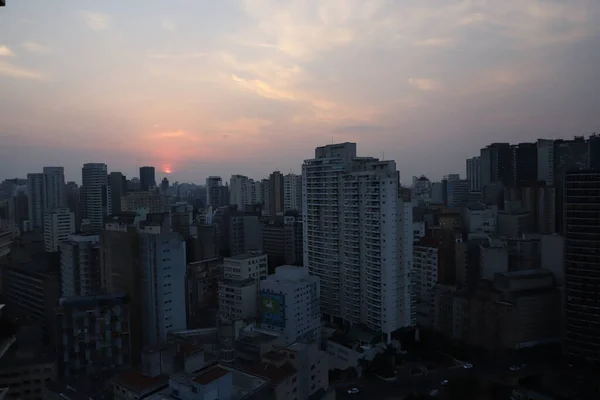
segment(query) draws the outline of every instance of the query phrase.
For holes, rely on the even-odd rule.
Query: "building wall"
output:
[[[61,299],[60,306],[57,310],[57,347],[60,377],[73,377],[83,375],[90,375],[106,370],[125,370],[131,368],[130,337],[130,318],[127,295],[111,294],[109,295],[86,296]]]
[[[161,233],[159,234],[140,234],[140,241],[142,284],[142,291],[144,300],[143,315],[143,322],[145,337],[145,344],[154,344],[161,340],[165,340],[169,331],[186,329],[186,311],[185,284],[186,262],[185,243],[177,233]]]
[[[45,251],[50,252],[54,252],[58,250],[59,243],[68,240],[69,235],[75,232],[75,213],[70,212],[68,208],[58,208],[44,214],[44,233]]]
[[[317,277],[309,275],[307,270],[303,267],[281,266],[276,269],[275,274],[260,282],[260,305],[261,327],[284,334],[287,346],[297,341],[310,341],[320,342],[320,334],[321,322],[319,304],[319,285]]]
[[[44,386],[57,379],[57,366],[54,361],[32,360],[29,362],[19,362],[14,365],[8,365],[0,366],[0,387],[8,387],[8,395],[3,399],[28,400],[38,400],[42,397]]]
[[[81,296],[99,293],[101,288],[101,282],[99,252],[99,235],[69,235],[69,240],[60,243],[61,265],[61,292],[63,297],[70,296]]]

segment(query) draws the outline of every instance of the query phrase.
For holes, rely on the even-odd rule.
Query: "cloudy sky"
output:
[[[447,173],[464,173],[464,158],[478,154],[479,148],[493,141],[519,142],[544,137],[566,137],[600,131],[600,4],[597,0],[199,0],[120,0],[84,1],[10,0],[0,11],[0,179],[38,171],[45,165],[65,165],[68,180],[79,181],[83,162],[107,162],[109,169],[137,175],[136,166],[148,164],[172,171],[172,180],[202,182],[207,175],[245,174],[259,179],[274,170],[299,172],[302,160],[313,156],[314,147],[334,142],[357,141],[360,155],[396,159],[405,183],[412,175],[425,174],[436,179]]]

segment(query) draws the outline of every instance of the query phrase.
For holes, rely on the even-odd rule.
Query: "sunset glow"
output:
[[[600,88],[599,0],[542,1],[350,0],[229,0],[225,1],[149,0],[143,3],[114,0],[90,2],[13,1],[0,12],[0,173],[5,179],[63,161],[68,179],[80,180],[83,162],[106,162],[111,170],[134,176],[139,165],[151,165],[178,180],[201,182],[209,175],[229,176],[240,172],[260,179],[274,170],[299,172],[303,160],[313,156],[315,147],[333,142],[358,141],[361,154],[382,154],[396,160],[405,184],[415,174],[441,179],[440,169],[464,173],[464,160],[501,133],[505,142],[520,142],[547,136],[567,138],[596,131]]]

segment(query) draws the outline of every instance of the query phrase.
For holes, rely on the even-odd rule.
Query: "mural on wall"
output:
[[[261,309],[263,322],[270,325],[281,327],[285,327],[285,298],[283,295],[264,291],[261,294]]]

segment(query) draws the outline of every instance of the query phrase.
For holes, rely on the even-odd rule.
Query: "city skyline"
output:
[[[208,175],[265,177],[274,170],[297,172],[315,148],[332,142],[359,142],[363,153],[396,161],[404,184],[414,175],[424,174],[435,181],[449,171],[464,174],[464,160],[489,143],[499,141],[515,143],[544,138],[569,138],[598,131],[598,60],[597,47],[600,29],[594,22],[600,11],[595,0],[501,2],[465,1],[450,5],[440,1],[290,1],[258,0],[193,3],[182,1],[147,1],[143,5],[112,0],[93,5],[73,2],[11,2],[0,11],[0,83],[4,96],[0,96],[0,179],[20,177],[49,165],[64,165],[66,179],[81,182],[81,166],[87,161],[107,163],[109,170],[135,177],[138,166],[155,165],[159,181],[170,170],[169,180],[202,183]]]

